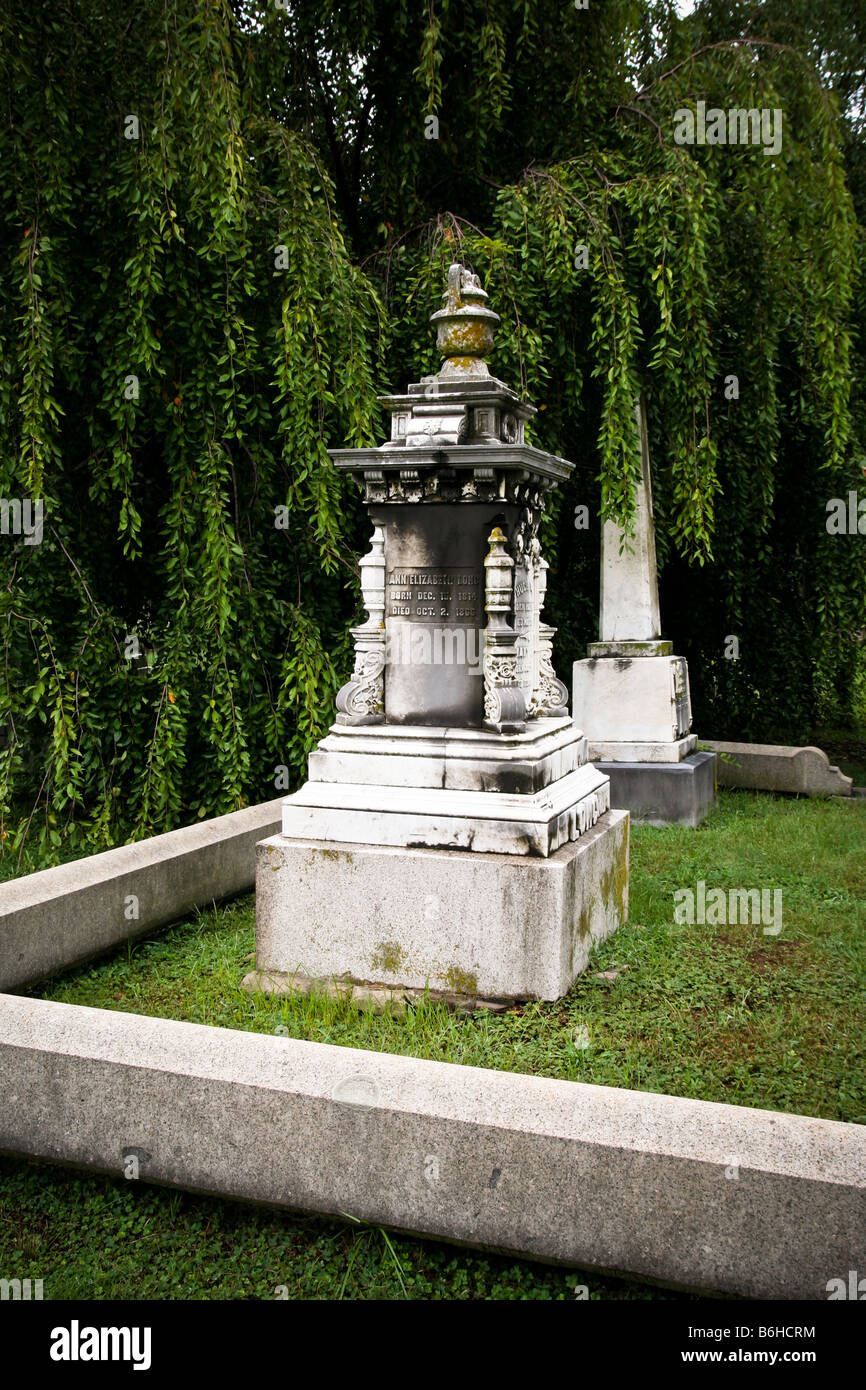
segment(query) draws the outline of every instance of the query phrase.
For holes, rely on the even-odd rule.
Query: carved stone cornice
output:
[[[560,481],[568,476],[569,465],[562,469],[556,466],[565,462],[525,445],[498,452],[494,457],[485,446],[460,446],[440,450],[412,449],[385,456],[378,450],[330,450],[338,468],[350,471],[362,490],[364,502],[386,504],[488,503],[498,501],[520,506],[524,513],[520,525],[520,545],[535,537],[546,494]]]

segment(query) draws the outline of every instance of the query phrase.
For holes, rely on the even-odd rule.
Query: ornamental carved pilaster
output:
[[[355,661],[351,680],[339,690],[336,700],[336,723],[347,725],[362,725],[383,723],[385,718],[384,675],[386,656],[385,627],[385,585],[386,565],[384,551],[384,532],[378,525],[373,532],[370,552],[360,560],[362,598],[368,615],[367,622],[351,630],[355,645]]]
[[[487,627],[485,632],[484,671],[484,725],[498,732],[517,733],[525,731],[526,706],[524,694],[518,683],[517,633],[507,620],[512,604],[512,580],[514,561],[507,552],[507,540],[500,528],[496,526],[489,536],[490,549],[484,561],[485,566]]]
[[[530,717],[560,717],[568,715],[568,692],[566,686],[557,678],[553,665],[552,643],[556,630],[541,619],[546,593],[548,564],[542,556],[540,543],[536,538],[530,542],[530,559],[535,575],[535,587],[538,615],[537,638],[537,675],[529,706]]]

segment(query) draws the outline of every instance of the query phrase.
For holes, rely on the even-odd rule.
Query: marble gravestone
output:
[[[526,444],[523,430],[534,411],[486,367],[498,321],[476,276],[456,264],[450,270],[443,308],[431,316],[443,362],[440,372],[383,401],[391,417],[391,438],[379,447],[330,451],[335,463],[358,482],[373,530],[368,554],[359,562],[366,621],[352,630],[356,656],[351,678],[337,695],[335,723],[309,759],[307,783],[283,802],[282,833],[259,844],[257,863],[257,975],[262,987],[284,988],[289,977],[422,989],[493,999],[561,997],[586,964],[589,949],[623,922],[627,908],[628,815],[610,808],[610,778],[588,762],[586,738],[568,715],[566,690],[552,668],[552,632],[542,615],[548,573],[538,536],[545,494],[570,475],[573,465]]]
[[[613,804],[627,808],[638,819],[658,824],[677,823],[697,825],[715,802],[715,756],[711,753],[697,751],[697,737],[693,734],[687,662],[672,653],[672,643],[661,638],[648,434],[643,401],[636,406],[641,452],[641,477],[636,489],[634,534],[627,537],[613,521],[604,522],[602,537],[600,600],[600,640],[589,645],[588,658],[573,664],[573,715],[588,737],[589,755],[600,769],[611,775]]]

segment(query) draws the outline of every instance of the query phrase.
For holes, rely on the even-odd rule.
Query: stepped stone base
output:
[[[577,839],[609,809],[610,780],[588,763],[533,795],[511,795],[506,793],[425,789],[421,795],[415,788],[338,783],[310,783],[283,802],[282,836],[291,839],[309,839],[377,846],[416,847],[470,850],[476,853],[548,856],[563,844]]]
[[[383,846],[469,850],[476,853],[545,856],[588,831],[609,808],[609,779],[587,761],[587,740],[568,716],[535,721],[524,734],[505,735],[476,730],[413,726],[387,726],[334,729],[309,759],[309,782],[283,802],[282,833],[286,838]]]
[[[532,795],[588,762],[587,740],[569,717],[534,719],[523,734],[495,734],[482,730],[446,727],[384,724],[358,727],[335,725],[310,755],[308,776],[311,783],[325,782]]]

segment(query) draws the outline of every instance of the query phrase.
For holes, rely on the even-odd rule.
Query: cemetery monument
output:
[[[526,444],[523,429],[535,411],[487,369],[498,318],[476,276],[453,264],[442,309],[432,315],[443,366],[403,394],[382,398],[391,418],[391,438],[379,447],[330,450],[336,465],[356,478],[373,528],[369,553],[359,562],[366,621],[354,629],[355,663],[351,678],[338,694],[336,721],[309,759],[308,782],[283,802],[282,832],[257,846],[257,987],[285,988],[294,977],[420,989],[485,999],[560,998],[585,966],[590,948],[625,920],[627,910],[628,814],[610,807],[610,779],[588,761],[586,737],[567,713],[567,692],[552,667],[552,630],[542,618],[548,572],[538,535],[545,495],[570,474],[573,464]]]
[[[641,450],[641,477],[636,489],[634,534],[627,537],[614,521],[605,521],[602,534],[599,642],[589,644],[588,658],[573,664],[573,715],[589,740],[589,757],[611,777],[613,805],[629,809],[635,817],[655,824],[678,823],[697,825],[715,802],[715,754],[697,751],[697,737],[693,734],[687,662],[672,653],[672,643],[661,638],[650,466],[645,408],[641,400],[636,407]]]

